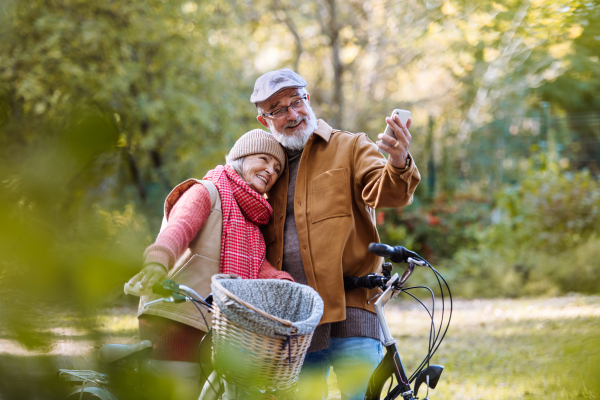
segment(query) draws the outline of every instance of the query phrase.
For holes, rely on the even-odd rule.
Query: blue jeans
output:
[[[329,374],[330,367],[333,367],[341,394],[341,400],[363,400],[371,374],[383,357],[383,347],[379,340],[363,337],[351,337],[349,338],[331,338],[329,348],[307,354],[299,376],[299,400],[325,400],[328,394],[327,381]]]

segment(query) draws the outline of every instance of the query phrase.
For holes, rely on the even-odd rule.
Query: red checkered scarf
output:
[[[263,236],[258,226],[267,224],[273,211],[270,205],[264,197],[249,187],[231,166],[218,166],[213,170],[209,171],[203,179],[210,180],[218,188],[222,204],[223,218],[223,228],[221,250],[220,272],[226,274],[235,274],[243,278],[256,279],[261,265],[265,259],[266,247]]]

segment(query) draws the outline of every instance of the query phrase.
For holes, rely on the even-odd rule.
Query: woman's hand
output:
[[[128,281],[129,285],[134,286],[137,282],[141,282],[140,285],[140,289],[150,288],[157,282],[162,280],[166,278],[167,272],[165,267],[161,265],[157,264],[151,264],[146,266],[137,274]]]

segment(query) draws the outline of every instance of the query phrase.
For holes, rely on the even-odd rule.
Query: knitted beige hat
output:
[[[236,142],[229,153],[226,157],[226,161],[228,162],[250,155],[262,153],[271,155],[280,162],[282,169],[285,168],[286,155],[283,149],[277,140],[269,133],[260,129],[254,129],[241,136]]]

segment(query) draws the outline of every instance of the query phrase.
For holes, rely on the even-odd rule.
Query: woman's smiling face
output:
[[[248,156],[245,156],[242,167],[242,179],[253,189],[260,194],[264,194],[269,191],[281,173],[282,168],[278,160],[270,155],[261,153]]]

